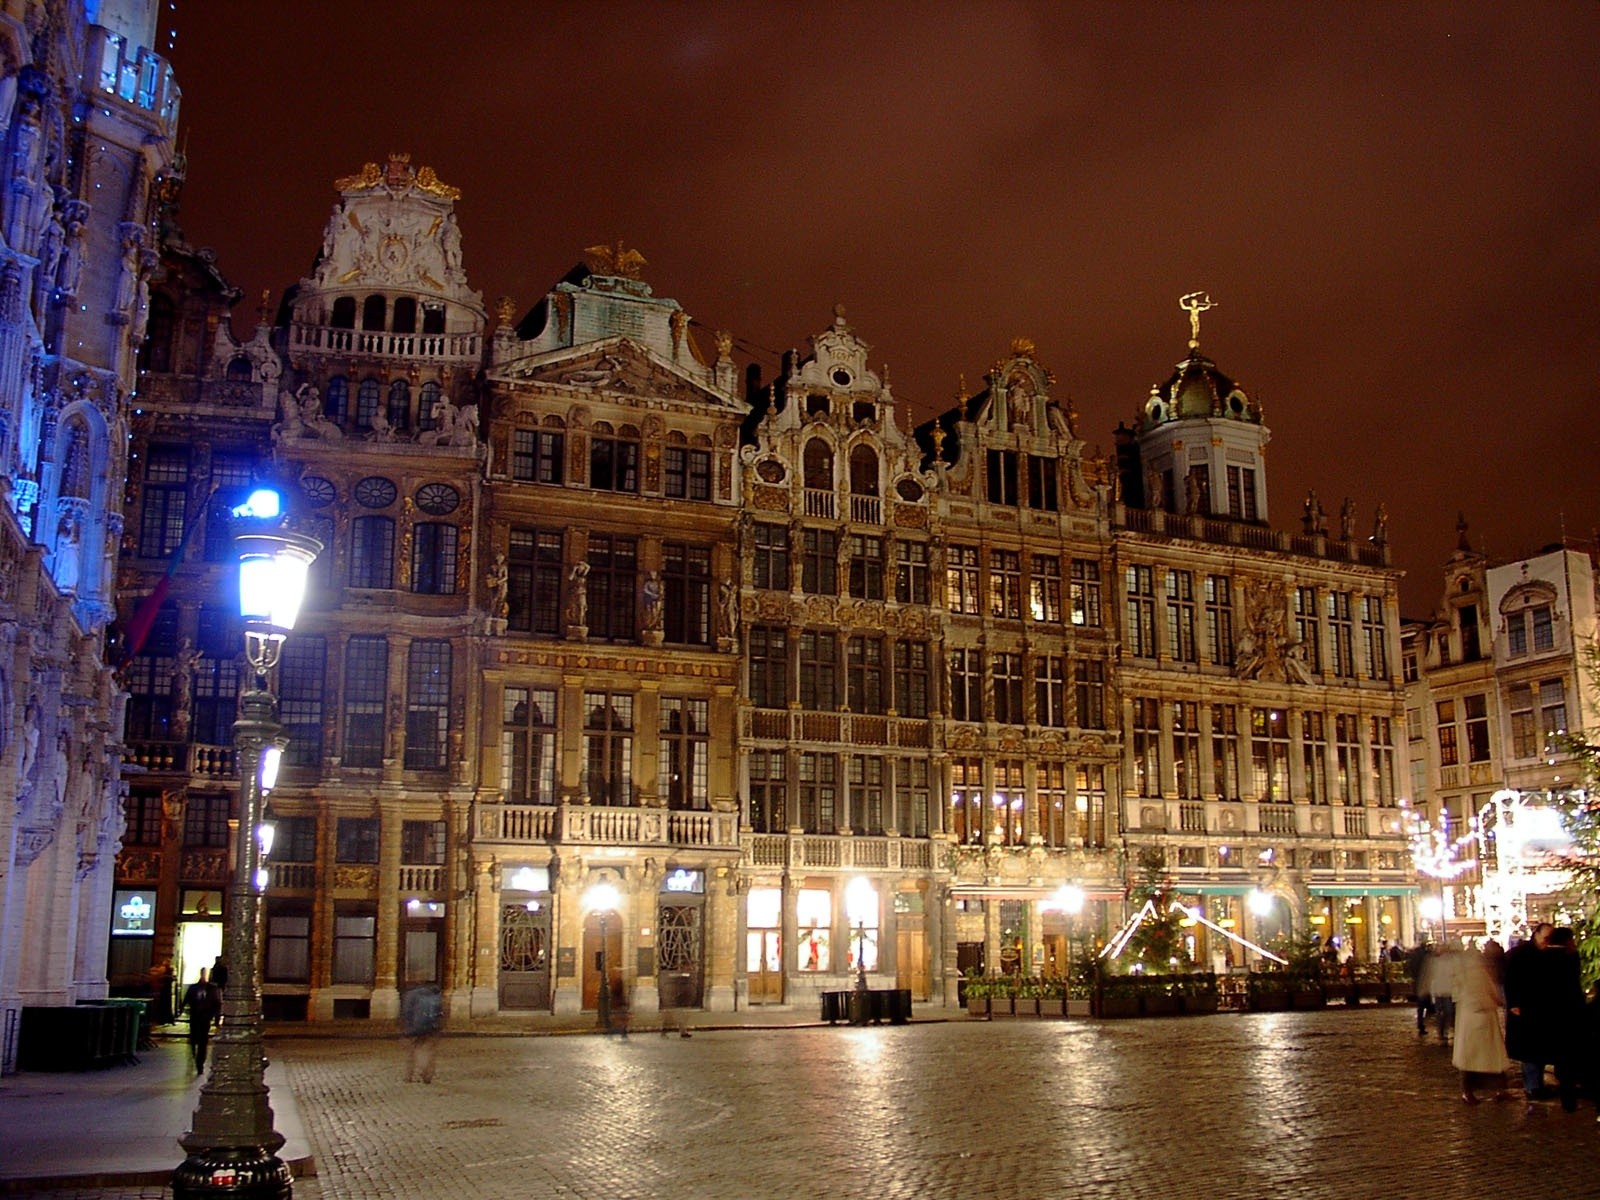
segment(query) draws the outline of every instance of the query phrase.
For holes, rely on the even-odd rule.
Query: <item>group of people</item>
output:
[[[1461,1076],[1462,1101],[1478,1104],[1480,1089],[1491,1089],[1494,1099],[1509,1099],[1505,1074],[1513,1060],[1520,1064],[1523,1097],[1530,1104],[1558,1097],[1565,1111],[1576,1111],[1581,1087],[1600,1108],[1600,997],[1585,1003],[1576,940],[1573,930],[1542,923],[1508,951],[1491,938],[1481,950],[1426,948],[1413,952],[1412,967],[1419,1033],[1425,1033],[1428,1014],[1437,1015],[1441,1039],[1454,1034],[1452,1061]],[[1553,1091],[1545,1084],[1546,1070],[1553,1066],[1557,1084]]]

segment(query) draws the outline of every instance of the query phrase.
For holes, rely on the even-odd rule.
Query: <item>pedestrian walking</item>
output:
[[[437,1037],[442,1024],[443,1010],[442,996],[436,984],[427,982],[410,989],[402,999],[400,1016],[403,1035],[409,1040],[405,1081],[409,1082],[420,1079],[421,1083],[431,1084],[434,1073]]]
[[[1509,1056],[1520,1063],[1524,1098],[1529,1103],[1550,1098],[1550,1092],[1544,1085],[1545,1065],[1553,1060],[1548,1027],[1551,989],[1546,977],[1549,967],[1545,949],[1553,929],[1549,923],[1539,923],[1530,936],[1508,950],[1504,959],[1505,997],[1507,1006],[1506,1049]]]
[[[221,1015],[221,992],[209,979],[207,969],[201,969],[195,982],[186,989],[179,1007],[179,1015],[187,1014],[189,1022],[188,1041],[197,1075],[204,1072],[211,1032]]]
[[[1419,942],[1407,955],[1407,971],[1412,987],[1412,993],[1416,1011],[1416,1028],[1419,1036],[1425,1036],[1427,1018],[1432,1012],[1432,1002],[1427,987],[1428,970],[1431,958],[1427,944]]]
[[[229,969],[225,957],[219,954],[216,958],[210,972],[210,979],[213,985],[221,991],[226,989],[229,981]]]
[[[1504,1087],[1504,1072],[1510,1064],[1505,1052],[1503,1017],[1503,993],[1490,965],[1480,952],[1464,952],[1457,955],[1453,983],[1453,996],[1455,1007],[1455,1034],[1452,1062],[1461,1074],[1462,1100],[1469,1104],[1479,1103],[1477,1088],[1492,1085],[1496,1101],[1510,1096]]]

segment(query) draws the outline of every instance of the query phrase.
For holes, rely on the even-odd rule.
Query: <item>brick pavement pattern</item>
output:
[[[1493,1196],[1531,1200],[1600,1197],[1600,1129],[1590,1104],[1573,1116],[1545,1103],[1526,1116],[1521,1101],[1464,1106],[1445,1046],[1417,1037],[1409,1009],[1379,1009],[1104,1022],[1021,1019],[915,1024],[903,1027],[703,1030],[686,1039],[641,1030],[628,1037],[446,1037],[433,1085],[403,1083],[403,1046],[388,1040],[280,1041],[271,1051],[287,1068],[316,1155],[319,1177],[295,1185],[299,1200],[491,1200],[545,1196],[577,1200],[712,1200],[820,1196],[916,1200],[1161,1197],[1165,1200],[1269,1197],[1290,1200],[1457,1200]],[[107,1200],[119,1193],[77,1193]]]

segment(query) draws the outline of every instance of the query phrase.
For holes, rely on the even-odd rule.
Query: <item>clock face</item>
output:
[[[324,507],[335,499],[336,489],[331,480],[318,476],[306,476],[300,480],[300,485],[309,505],[314,508]]]
[[[397,496],[397,488],[389,479],[373,476],[362,479],[355,485],[354,496],[358,503],[370,508],[384,508],[393,504]]]
[[[422,512],[432,515],[443,515],[454,511],[460,503],[460,496],[456,489],[444,483],[435,482],[422,485],[417,491],[415,497],[417,506]]]

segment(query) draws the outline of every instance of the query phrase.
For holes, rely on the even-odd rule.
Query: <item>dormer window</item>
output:
[[[877,409],[875,403],[869,401],[859,400],[852,403],[852,418],[857,423],[874,423],[877,419]]]

